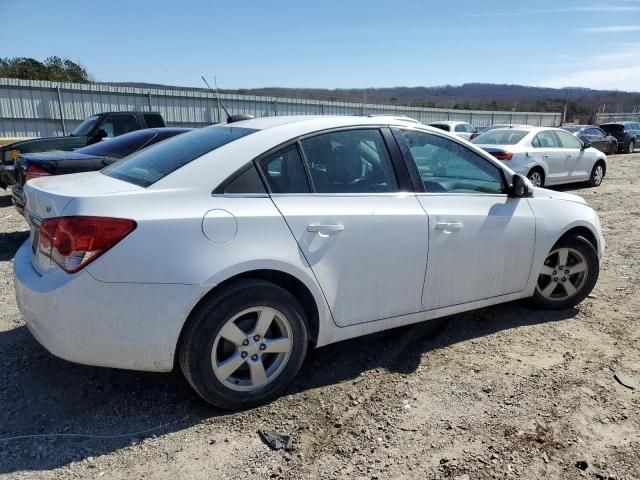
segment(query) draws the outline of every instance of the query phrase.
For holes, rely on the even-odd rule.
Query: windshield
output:
[[[198,129],[177,136],[144,149],[102,170],[106,175],[141,186],[147,187],[201,156],[233,141],[257,131],[254,129],[224,126],[217,126]]]
[[[116,158],[121,158],[135,152],[150,140],[158,133],[154,130],[142,130],[125,134],[112,139],[107,140],[75,150],[79,153],[88,155],[109,157]]]
[[[87,118],[71,132],[70,136],[86,136],[91,131],[98,121],[100,117],[97,115],[95,115]]]
[[[494,129],[481,134],[472,140],[472,143],[476,144],[491,145],[514,145],[521,141],[529,132],[524,130],[506,129]]]

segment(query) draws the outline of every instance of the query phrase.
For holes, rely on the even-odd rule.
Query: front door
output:
[[[582,142],[573,135],[564,131],[559,130],[555,132],[559,139],[562,150],[566,155],[568,175],[571,181],[577,181],[588,178],[590,174],[591,162],[589,161],[585,151],[582,147]]]
[[[538,133],[532,142],[534,149],[531,155],[537,160],[546,166],[546,172],[545,185],[564,182],[568,179],[569,175],[567,167],[567,153],[561,148],[559,140],[552,130],[543,130]]]
[[[535,242],[535,218],[526,199],[508,197],[505,193],[506,188],[500,167],[467,147],[447,138],[414,130],[401,130],[403,139],[407,142],[426,192],[417,196],[429,217],[429,251],[423,298],[423,309],[430,310],[523,291],[529,277]]]
[[[377,129],[351,129],[321,134],[304,139],[260,160],[259,165],[270,187],[272,199],[284,217],[303,255],[313,271],[325,296],[337,325],[346,326],[420,311],[428,247],[428,218],[414,194],[400,191],[391,157],[381,131]],[[306,168],[311,181],[307,183]],[[299,151],[304,153],[305,165]]]

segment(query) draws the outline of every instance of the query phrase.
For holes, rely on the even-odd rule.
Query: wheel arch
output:
[[[546,182],[547,176],[547,170],[544,164],[539,162],[537,162],[530,165],[529,164],[528,170],[526,176],[528,177],[530,173],[534,170],[538,170],[542,172],[543,178],[543,186]]]
[[[588,242],[592,244],[597,253],[599,251],[599,247],[597,235],[588,227],[583,225],[579,225],[571,228],[566,231],[558,238],[554,244],[554,246],[558,244],[561,241],[569,237],[576,236],[581,236],[585,238]]]
[[[225,288],[234,283],[246,280],[264,280],[275,284],[286,290],[299,300],[301,305],[304,309],[308,331],[308,335],[312,346],[316,345],[320,332],[320,309],[314,295],[309,287],[301,280],[292,274],[280,270],[266,268],[245,271],[231,276],[220,282],[203,295],[190,311],[180,330],[174,350],[176,353],[182,344],[184,335],[196,312],[207,302]],[[174,354],[174,369],[177,364],[178,355]]]

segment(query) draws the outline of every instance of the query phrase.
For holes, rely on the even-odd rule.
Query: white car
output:
[[[441,121],[429,123],[428,125],[450,133],[466,140],[470,140],[471,138],[477,131],[472,125],[466,122],[456,121]]]
[[[280,395],[300,369],[308,347],[317,347],[387,329],[527,297],[546,308],[567,308],[585,299],[597,281],[604,242],[597,214],[579,196],[539,189],[482,150],[441,131],[400,119],[326,116],[262,118],[194,130],[140,151],[98,172],[35,179],[26,183],[26,208],[32,234],[14,257],[15,282],[18,304],[31,333],[53,354],[71,361],[99,366],[166,372],[179,365],[193,388],[208,402],[224,408],[246,408]]]
[[[527,176],[534,186],[539,187],[587,181],[593,186],[600,186],[607,171],[607,158],[605,154],[591,146],[589,142],[583,142],[564,129],[543,127],[520,127],[505,129],[495,129],[481,134],[473,139],[473,143],[490,153],[499,160],[506,162],[514,172]]]

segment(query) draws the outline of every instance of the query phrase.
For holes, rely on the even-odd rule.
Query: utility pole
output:
[[[567,111],[568,105],[569,96],[569,92],[567,89],[567,93],[564,107],[563,116],[563,122],[561,123],[565,124],[566,122]]]

